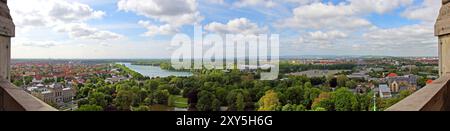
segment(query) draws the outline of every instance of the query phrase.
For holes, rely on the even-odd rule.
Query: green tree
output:
[[[133,100],[135,96],[131,91],[125,90],[120,90],[117,94],[116,98],[114,99],[114,103],[116,107],[120,110],[122,110],[129,111],[132,104]]]
[[[315,98],[316,98],[320,95],[321,91],[320,89],[316,88],[305,88],[305,92],[303,98],[304,99],[303,104],[308,108],[312,106],[310,105],[312,105]]]
[[[346,82],[349,80],[347,76],[345,75],[340,75],[338,76],[337,76],[336,80],[337,78],[336,82],[337,80],[337,87],[345,87],[346,86]]]
[[[345,86],[346,87],[351,89],[355,89],[357,86],[357,82],[353,80],[349,80],[351,81],[346,81]]]
[[[153,97],[151,95],[149,96],[148,97],[144,99],[144,104],[148,106],[155,104],[154,103]]]
[[[78,107],[81,107],[83,105],[89,105],[89,100],[87,99],[80,99],[80,101],[79,99],[77,103]]]
[[[131,111],[150,111],[150,108],[147,106],[142,105],[137,107],[133,107],[132,106]]]
[[[275,91],[271,90],[268,90],[265,95],[258,101],[258,105],[259,105],[258,111],[275,111],[276,109],[280,104],[279,100],[278,95]]]
[[[103,111],[103,108],[101,106],[95,105],[84,105],[80,106],[77,110],[76,108],[76,111]]]
[[[239,111],[244,111],[245,107],[244,96],[241,94],[237,94],[236,99],[236,110]]]
[[[201,91],[198,95],[198,101],[196,107],[199,111],[215,111],[219,110],[220,106],[220,104],[217,104],[217,100],[218,101],[214,94],[211,93],[207,91]]]
[[[300,105],[295,106],[295,111],[306,111],[306,107],[300,104]]]
[[[357,110],[362,111],[369,111],[372,106],[373,106],[372,103],[372,99],[373,93],[367,93],[365,94],[359,94],[355,96],[357,96],[357,100],[359,104],[359,109]]]
[[[303,95],[304,97],[304,89],[302,87],[298,86],[296,87],[289,87],[285,93],[284,93],[286,97],[289,102],[287,103],[295,104],[299,104],[303,102],[304,98]]]
[[[32,82],[33,78],[32,76],[26,76],[24,77],[25,83],[25,85],[28,85]]]
[[[168,106],[173,107],[175,106],[176,98],[175,96],[171,95],[170,95],[168,99]]]
[[[312,106],[313,108],[316,104],[317,106],[320,102],[321,101],[327,99],[331,98],[330,97],[330,93],[328,92],[321,92],[318,97],[314,99]]]
[[[23,81],[21,80],[15,80],[14,79],[13,84],[19,87],[23,86]]]
[[[149,91],[155,91],[158,87],[159,86],[159,82],[158,82],[155,80],[147,80],[146,82],[145,80],[144,87],[145,89]]]
[[[157,90],[155,94],[153,100],[155,104],[168,104],[168,101],[170,94],[168,90]]]
[[[178,77],[175,77],[171,79],[169,83],[170,84],[175,86],[176,88],[181,89],[183,88],[184,84],[183,83],[183,79]]]
[[[306,82],[304,85],[305,88],[312,88],[313,87],[311,82]]]
[[[399,97],[401,99],[403,99],[407,97],[413,93],[412,91],[408,90],[402,90],[401,92],[400,90]]]
[[[295,111],[296,110],[296,106],[295,105],[287,104],[286,105],[282,107],[282,111]]]
[[[326,109],[321,107],[318,107],[312,110],[313,111],[328,111]]]
[[[226,97],[228,105],[230,109],[231,110],[236,111],[234,110],[238,110],[238,106],[237,104],[238,102],[237,103],[238,98],[237,98],[239,94],[242,95],[243,99],[244,99],[244,103],[245,103],[251,100],[251,98],[249,98],[249,94],[247,90],[241,89],[235,89],[228,93],[227,98]],[[245,105],[244,108],[245,110]]]
[[[89,104],[92,105],[97,105],[103,107],[101,108],[106,108],[107,104],[108,106],[108,100],[107,102],[106,95],[103,93],[99,92],[95,92],[91,94],[90,94],[88,98]]]
[[[160,85],[158,88],[158,90],[166,90],[171,94],[175,95],[179,95],[181,92],[182,91],[174,86],[171,86],[167,84],[162,84],[164,85]]]
[[[217,98],[218,99],[223,102],[225,102],[227,101],[226,96],[227,98],[228,92],[225,88],[218,87],[217,89],[216,87],[215,94]],[[225,104],[227,103],[223,103]]]
[[[350,91],[346,88],[341,88],[334,92],[333,93],[332,98],[335,105],[335,110],[338,111],[358,111],[359,106],[358,103],[356,96]]]

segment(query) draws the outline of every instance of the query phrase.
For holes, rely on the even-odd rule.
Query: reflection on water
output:
[[[164,70],[157,66],[153,66],[137,65],[133,65],[130,63],[116,63],[118,64],[122,64],[131,69],[145,76],[152,77],[150,78],[159,77],[179,76],[192,76],[192,73],[188,72],[180,72],[170,71]],[[189,109],[185,108],[181,108],[171,107],[164,105],[160,105],[156,104],[156,105],[149,106],[151,111],[186,111]]]
[[[159,66],[155,66],[137,65],[133,65],[130,63],[119,63],[117,64],[122,64],[135,71],[145,76],[152,77],[150,78],[156,77],[160,77],[177,76],[192,76],[192,73],[188,72],[183,72],[169,71],[161,69]]]

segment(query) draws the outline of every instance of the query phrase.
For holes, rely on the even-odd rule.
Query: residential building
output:
[[[392,93],[390,87],[389,89],[388,85],[384,84],[380,85],[379,86],[379,94],[380,98],[390,98],[392,97]]]
[[[418,77],[414,75],[410,75],[398,76],[398,75],[394,73],[390,73],[385,79],[385,80],[389,87],[393,94],[394,93],[398,93],[401,91],[406,90],[413,91],[413,92],[417,90],[417,81]]]
[[[56,83],[49,85],[45,86],[42,84],[37,84],[36,86],[28,88],[27,91],[28,91],[34,96],[38,98],[47,103],[52,104],[56,104],[57,106],[61,106],[68,102],[72,101],[75,96],[76,92],[73,88],[67,87],[60,83]]]

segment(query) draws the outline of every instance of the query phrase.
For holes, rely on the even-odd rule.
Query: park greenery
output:
[[[280,72],[283,73],[298,72],[310,70],[352,70],[358,66],[355,64],[339,64],[325,65],[307,64],[294,64],[290,63],[287,61],[282,61],[280,64]]]
[[[154,66],[158,66],[162,69],[164,70],[175,71],[190,71],[188,70],[178,70],[172,67],[170,60],[145,60],[147,61],[143,60],[138,61],[132,62],[133,65],[139,65]]]
[[[107,76],[96,76],[92,77],[83,84],[79,84],[77,87],[78,92],[76,97],[79,111],[90,111],[148,111],[157,106],[162,106],[182,108],[188,108],[189,110],[208,111],[218,111],[222,110],[233,111],[362,111],[383,110],[399,101],[410,94],[412,92],[402,92],[396,97],[388,99],[376,98],[375,103],[373,99],[374,94],[371,90],[364,93],[354,93],[357,81],[349,79],[344,75],[340,75],[336,77],[325,77],[309,78],[305,76],[286,76],[282,79],[267,81],[259,80],[257,73],[238,71],[240,70],[206,70],[196,71],[193,76],[187,77],[182,77],[148,78],[122,65],[117,64],[113,67],[119,69],[119,75],[129,76],[129,80],[113,83],[108,83],[104,81]],[[355,67],[350,65],[341,65],[331,68],[336,69],[349,69]],[[295,66],[295,70],[318,68],[314,66]]]

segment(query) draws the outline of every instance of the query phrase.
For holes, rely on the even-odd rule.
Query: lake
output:
[[[122,64],[131,69],[145,76],[147,76],[151,78],[157,77],[161,77],[178,76],[192,76],[192,73],[188,72],[181,72],[164,70],[162,69],[158,66],[154,66],[138,65],[133,65],[130,63],[119,63],[117,64]]]

